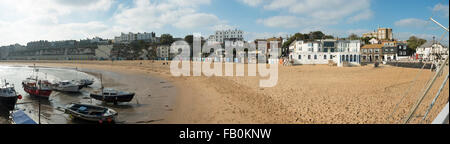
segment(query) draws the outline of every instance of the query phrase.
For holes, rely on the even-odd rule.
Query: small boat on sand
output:
[[[14,110],[16,104],[18,99],[20,99],[23,97],[20,95],[18,95],[14,88],[15,87],[8,84],[10,83],[6,83],[6,80],[1,87],[0,85],[0,110],[5,111],[9,111]]]
[[[133,98],[135,94],[136,93],[134,93],[119,91],[109,88],[105,88],[107,89],[103,89],[103,91],[96,91],[90,94],[90,97],[95,99],[97,100],[104,101],[104,102],[117,104],[119,102],[130,102]]]
[[[55,90],[63,92],[79,92],[82,87],[79,87],[81,86],[73,81],[65,80],[64,81],[60,81],[55,83],[55,84],[52,85],[53,90]]]
[[[106,122],[111,123],[115,122],[116,118],[117,118],[118,114],[115,110],[109,108],[98,106],[85,104],[77,103],[72,103],[68,105],[67,105],[65,109],[65,113],[73,117],[89,121],[97,122],[101,123]]]
[[[78,81],[79,85],[81,88],[90,86],[91,85],[95,82],[94,81],[93,79],[82,79]]]

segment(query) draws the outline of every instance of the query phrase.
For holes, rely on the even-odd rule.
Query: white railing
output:
[[[432,123],[433,124],[449,124],[449,104],[448,102],[442,111],[441,111]]]

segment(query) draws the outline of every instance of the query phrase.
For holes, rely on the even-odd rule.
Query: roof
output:
[[[364,47],[360,47],[363,49],[370,49],[377,48],[381,49],[383,46],[383,44],[370,44],[366,45],[362,46]]]
[[[435,44],[433,41],[427,41],[426,43],[418,47],[421,48],[427,48],[432,47],[433,44]],[[443,44],[440,43],[436,43],[436,44],[441,45]],[[447,46],[442,46],[445,47]]]

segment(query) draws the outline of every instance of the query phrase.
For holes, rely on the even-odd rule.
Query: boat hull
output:
[[[6,97],[0,96],[0,110],[5,111],[9,111],[14,110],[15,106],[17,102],[18,98],[17,96],[11,97]]]
[[[102,111],[113,111],[113,110],[103,107],[95,106],[91,105],[87,105],[71,104],[70,106],[66,107],[65,112],[67,114],[73,117],[88,121],[97,122],[115,122],[116,119],[118,115],[117,111],[116,113],[115,111],[110,114],[106,114],[104,113],[99,115],[93,114],[88,114],[81,112],[83,111],[76,110],[80,107],[86,107],[88,110],[93,109],[99,109]]]
[[[71,92],[75,93],[80,91],[81,88],[78,86],[73,86],[69,87],[56,87],[53,89],[59,91],[64,92]]]
[[[24,84],[23,87],[24,87],[24,91],[30,95],[32,96],[36,96],[45,98],[49,98],[52,92],[52,90],[38,90],[38,89],[34,87],[30,87]]]
[[[95,99],[98,100],[110,103],[126,102],[130,102],[133,99],[135,94],[133,93],[124,95],[116,96],[103,96],[99,94],[92,94],[91,92],[90,97]]]

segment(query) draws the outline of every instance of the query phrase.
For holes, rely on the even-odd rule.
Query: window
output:
[[[379,49],[375,49],[375,53],[379,53]]]
[[[324,51],[322,52],[328,52],[328,48],[324,48]]]
[[[317,60],[317,55],[314,55],[314,59]]]
[[[326,60],[327,59],[327,55],[324,55],[324,60]]]
[[[298,55],[298,59],[301,60],[301,55]]]
[[[311,59],[311,55],[308,55],[308,59]]]
[[[388,49],[385,49],[385,52],[388,52]]]
[[[367,53],[367,49],[363,49],[363,52],[366,53]]]

